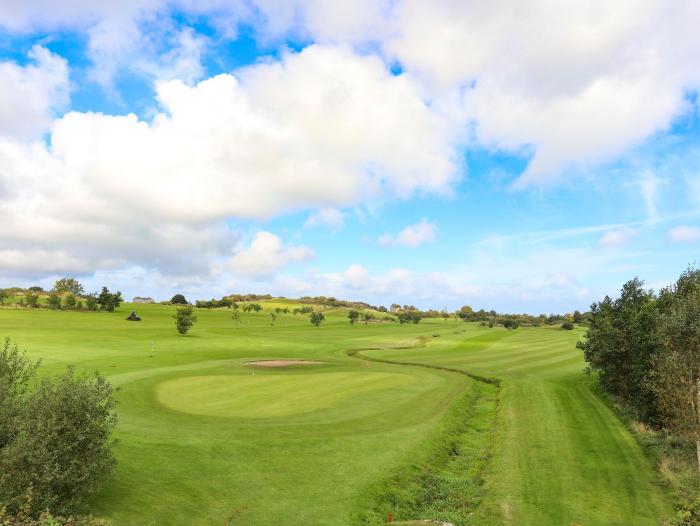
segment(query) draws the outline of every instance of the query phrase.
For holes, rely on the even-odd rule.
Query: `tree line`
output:
[[[576,344],[582,351],[591,371],[596,371],[601,388],[631,411],[636,418],[651,427],[661,429],[694,443],[700,471],[700,270],[689,268],[671,285],[657,292],[645,289],[642,281],[636,278],[626,282],[615,300],[607,296],[601,301],[592,305],[590,323],[585,340]]]
[[[54,286],[49,292],[38,286],[34,286],[24,289],[16,287],[5,289],[0,289],[0,304],[10,304],[16,307],[33,308],[47,308],[52,310],[103,311],[112,312],[124,301],[120,291],[112,292],[106,287],[102,287],[101,292],[86,293],[82,284],[74,278],[61,278],[55,282]]]

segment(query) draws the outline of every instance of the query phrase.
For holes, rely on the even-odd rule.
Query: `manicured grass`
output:
[[[157,305],[125,305],[114,314],[0,309],[0,335],[7,335],[43,361],[42,374],[54,374],[73,364],[81,370],[101,370],[119,390],[118,463],[112,482],[93,501],[91,511],[120,525],[179,525],[218,524],[281,525],[382,524],[389,511],[402,519],[451,519],[457,524],[598,525],[654,524],[671,510],[665,491],[656,485],[653,467],[636,442],[596,392],[594,379],[584,375],[581,354],[573,347],[581,332],[544,328],[509,331],[450,320],[425,320],[416,326],[387,323],[349,325],[345,309],[326,309],[327,323],[315,329],[304,316],[280,315],[272,328],[269,311],[288,302],[259,302],[266,308],[259,314],[241,313],[242,325],[235,329],[229,310],[197,310],[198,322],[187,337],[178,337],[172,318],[174,307]],[[244,362],[267,359],[319,360],[324,364],[278,368],[251,368]],[[454,370],[501,379],[500,387],[482,383]],[[133,308],[144,318],[140,323],[123,320]],[[361,355],[416,365],[364,361]]]
[[[443,366],[501,379],[502,389],[498,438],[487,476],[485,501],[476,514],[473,524],[620,525],[656,525],[671,513],[670,498],[660,485],[652,464],[632,436],[597,392],[595,379],[583,374],[584,363],[580,353],[574,347],[581,331],[563,331],[556,328],[522,328],[512,331],[471,326],[465,332],[451,335],[425,348],[377,351],[367,351],[366,355],[399,361]]]

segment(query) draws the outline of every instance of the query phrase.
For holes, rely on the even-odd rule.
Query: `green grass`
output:
[[[653,467],[632,436],[596,392],[594,380],[582,374],[583,362],[574,344],[580,333],[543,328],[508,331],[454,321],[426,320],[415,326],[386,323],[349,325],[345,309],[326,309],[327,323],[315,329],[304,316],[281,315],[271,328],[269,309],[290,303],[269,301],[260,314],[241,313],[242,324],[236,329],[227,310],[198,310],[199,321],[186,338],[176,335],[171,306],[126,304],[113,314],[0,309],[0,335],[7,335],[43,361],[42,374],[55,374],[74,364],[81,370],[100,370],[118,389],[117,467],[112,482],[92,501],[92,511],[118,525],[189,525],[210,524],[289,525],[382,524],[388,511],[406,520],[452,518],[456,524],[595,525],[658,524],[658,518],[671,512],[665,491],[656,485]],[[249,368],[246,361],[266,359],[320,360],[324,364],[277,369]],[[502,379],[500,389],[454,371]],[[144,320],[134,324],[123,319],[134,308]],[[364,361],[361,355],[417,365]]]
[[[657,525],[672,512],[669,495],[659,484],[653,465],[624,425],[597,392],[595,379],[583,374],[584,362],[574,346],[581,333],[550,328],[522,328],[515,331],[470,327],[466,332],[434,343],[426,349],[368,351],[366,355],[399,361],[443,366],[501,379],[500,421],[494,456],[488,469],[485,501],[479,509],[473,524],[611,525]]]

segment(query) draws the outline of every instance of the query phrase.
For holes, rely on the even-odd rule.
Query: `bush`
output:
[[[323,313],[318,311],[311,313],[310,318],[310,320],[311,324],[317,327],[324,321],[325,321],[325,317]]]
[[[90,295],[86,296],[85,302],[87,310],[92,311],[96,311],[98,306],[97,302],[97,298],[95,294],[88,294]]]
[[[572,330],[574,329],[574,325],[573,323],[569,321],[566,321],[561,324],[561,329],[566,330]]]
[[[700,526],[700,499],[696,499],[693,503],[680,508],[675,518],[670,522],[671,526]]]
[[[76,297],[74,294],[70,293],[65,297],[64,301],[65,307],[68,309],[73,309],[76,307],[77,301]]]
[[[57,293],[53,292],[49,295],[48,300],[48,306],[53,310],[59,310],[61,307],[61,298]]]
[[[26,305],[32,308],[38,308],[39,296],[35,293],[30,293],[26,295]]]
[[[98,296],[96,301],[100,308],[108,312],[113,312],[117,308],[118,308],[122,300],[122,297],[120,292],[111,293],[107,287],[103,287],[102,290]]]
[[[42,381],[31,394],[27,387],[34,379],[37,365],[30,362],[5,340],[0,355],[0,385],[5,396],[0,397],[1,428],[4,439],[0,446],[0,508],[4,508],[5,517],[19,514],[37,518],[42,511],[69,515],[80,508],[88,496],[96,492],[111,472],[114,463],[111,434],[116,424],[113,391],[108,382],[97,373],[91,376],[76,376],[71,368],[59,379]]]

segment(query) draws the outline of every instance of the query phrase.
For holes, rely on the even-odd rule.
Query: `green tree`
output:
[[[193,306],[186,306],[177,308],[176,313],[173,317],[175,320],[176,328],[178,332],[181,336],[186,334],[191,328],[198,319],[194,313]]]
[[[31,292],[33,293],[28,293],[25,297],[27,306],[33,308],[38,308],[39,304],[39,298],[38,294]],[[59,305],[60,307],[60,302]]]
[[[240,314],[237,308],[233,309],[232,318],[234,322],[235,327],[238,328],[240,321]]]
[[[0,500],[14,513],[31,497],[29,504],[34,515],[46,510],[53,513],[70,514],[82,505],[87,497],[97,492],[110,474],[114,464],[111,435],[116,424],[115,401],[112,388],[106,380],[97,373],[91,376],[78,376],[70,369],[57,380],[44,380],[26,400],[15,437],[4,449],[0,458]]]
[[[9,297],[9,293],[4,289],[0,289],[0,304],[4,303]]]
[[[61,294],[66,293],[70,293],[76,296],[81,296],[85,294],[84,288],[81,283],[74,278],[65,277],[60,279],[55,282],[53,290],[57,293]]]
[[[97,297],[97,304],[101,310],[109,312],[113,312],[117,308],[118,308],[122,300],[121,292],[118,291],[112,294],[107,287],[103,287],[100,293]]]
[[[184,295],[177,293],[179,294],[176,294],[172,297],[170,303],[175,304],[187,305],[188,303]]]
[[[86,296],[86,298],[85,302],[87,310],[92,311],[94,311],[98,309],[97,296],[94,294],[90,294]]]
[[[76,307],[77,301],[76,297],[74,294],[70,293],[65,296],[64,301],[65,307],[68,309],[73,309]]]
[[[665,350],[655,355],[652,361],[652,368],[646,383],[655,395],[656,404],[660,411],[660,418],[665,427],[675,433],[693,440],[696,444],[698,467],[700,472],[700,287],[693,292],[676,297],[670,310],[664,317],[661,329]]]
[[[270,314],[271,320],[271,326],[274,326],[277,319],[277,315],[275,312],[271,312]]]
[[[61,298],[59,294],[55,292],[51,292],[47,300],[49,308],[53,310],[59,310],[61,307]]]
[[[572,322],[566,321],[562,323],[560,327],[564,330],[572,330],[574,329],[574,325]]]
[[[359,318],[360,316],[360,312],[354,309],[353,309],[349,311],[347,316],[350,322],[350,324],[355,324]]]
[[[575,310],[573,314],[573,322],[577,324],[581,324],[583,321],[583,316],[580,311],[576,310]]]
[[[310,314],[310,320],[311,324],[317,327],[320,326],[321,323],[325,321],[325,317],[323,313],[319,311],[315,311]]]

